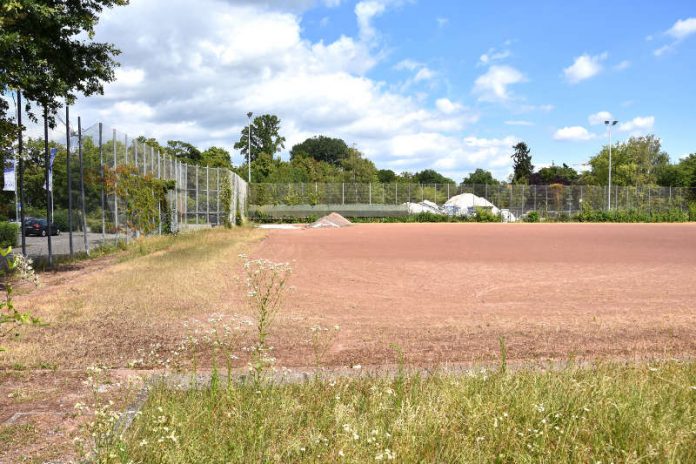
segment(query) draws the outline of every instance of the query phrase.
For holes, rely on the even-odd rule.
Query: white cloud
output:
[[[499,102],[506,102],[512,98],[512,94],[507,87],[515,84],[525,82],[526,78],[520,71],[513,67],[501,65],[494,65],[489,68],[487,72],[477,78],[472,92],[476,95],[480,101]]]
[[[242,5],[214,0],[199,0],[196,15],[190,15],[190,2],[183,0],[134,1],[126,8],[108,11],[97,28],[97,40],[116,43],[123,52],[118,58],[122,63],[118,81],[106,87],[104,96],[80,99],[70,113],[81,115],[86,124],[99,120],[132,136],[143,135],[165,141],[171,139],[185,140],[202,148],[217,145],[231,149],[246,121],[246,112],[277,114],[281,121],[281,132],[287,139],[285,157],[292,145],[317,134],[339,137],[356,146],[381,167],[397,167],[402,170],[418,170],[435,166],[446,166],[450,176],[479,167],[508,171],[510,138],[488,139],[485,147],[476,146],[476,138],[463,137],[467,129],[479,116],[457,102],[439,98],[431,108],[430,98],[399,93],[365,75],[383,56],[380,50],[358,38],[342,36],[333,41],[312,41],[302,36],[301,17],[294,13],[274,10],[248,3]],[[378,14],[385,14],[383,9],[362,10],[363,26]],[[497,95],[509,96],[507,80],[503,79],[503,91]],[[412,71],[417,72],[425,67],[417,62]],[[492,94],[501,88],[492,85]]]
[[[425,80],[429,80],[433,78],[435,74],[433,71],[426,67],[424,67],[420,69],[419,70],[414,77],[414,81],[417,82]]]
[[[413,71],[417,69],[422,66],[423,66],[423,64],[413,60],[409,59],[404,59],[395,65],[394,68],[396,70],[406,70]]]
[[[530,121],[524,120],[508,120],[504,122],[506,125],[513,126],[525,126],[529,127],[530,126],[534,126],[534,123]]]
[[[382,14],[386,10],[386,6],[385,2],[376,0],[367,0],[357,3],[354,9],[358,24],[360,38],[365,41],[370,41],[375,38],[376,32],[372,24],[372,20],[376,17]]]
[[[496,61],[500,61],[511,56],[511,51],[506,49],[504,50],[496,50],[495,48],[491,48],[485,53],[480,56],[478,65],[487,65],[492,63]]]
[[[463,109],[463,107],[461,104],[453,102],[446,98],[441,98],[436,100],[436,106],[439,111],[445,114],[452,114],[457,112]]]
[[[673,39],[672,43],[664,45],[654,50],[653,53],[656,57],[659,57],[676,50],[677,45],[686,38],[696,33],[696,17],[692,17],[690,18],[677,20],[673,26],[664,33],[667,36]]]
[[[612,120],[613,116],[610,112],[606,111],[601,111],[588,116],[588,121],[590,125],[595,125],[604,124],[604,121]]]
[[[655,116],[640,116],[632,119],[632,120],[619,124],[619,130],[623,132],[628,132],[632,135],[641,135],[646,133],[652,130],[655,122]]]
[[[691,35],[696,33],[696,17],[676,21],[674,25],[665,33],[677,40],[682,40]]]
[[[576,58],[572,65],[564,69],[564,73],[566,78],[572,85],[595,76],[601,72],[603,68],[601,62],[605,60],[609,55],[605,52],[601,54],[592,56],[588,54],[584,54]]]
[[[554,140],[565,141],[585,141],[593,139],[595,135],[591,133],[585,128],[581,126],[568,126],[557,130],[553,136]]]
[[[622,61],[616,65],[614,67],[615,70],[620,71],[627,69],[631,66],[631,62],[628,60],[624,60]]]

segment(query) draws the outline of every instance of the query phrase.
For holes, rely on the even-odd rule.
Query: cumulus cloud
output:
[[[196,15],[190,15],[190,3],[183,0],[132,1],[129,6],[107,11],[97,30],[97,39],[116,43],[122,51],[118,81],[106,87],[104,96],[81,99],[71,113],[81,115],[86,122],[100,120],[134,136],[142,134],[162,140],[175,139],[185,140],[204,148],[215,145],[231,148],[245,124],[247,112],[277,114],[280,118],[288,149],[308,137],[319,134],[341,137],[358,148],[379,165],[415,170],[442,165],[452,175],[479,167],[507,170],[509,138],[487,139],[485,150],[464,136],[465,132],[479,117],[458,103],[445,99],[436,100],[432,108],[429,100],[394,91],[365,75],[382,57],[381,51],[365,41],[376,37],[371,20],[384,13],[388,2],[362,2],[354,16],[361,29],[357,37],[342,36],[332,41],[311,41],[302,36],[301,17],[294,13],[254,4],[214,0],[199,0]],[[491,92],[508,97],[508,90],[491,85]],[[414,66],[414,73],[425,67]],[[413,65],[404,63],[404,70]]]
[[[451,114],[455,113],[459,111],[463,108],[461,104],[453,102],[446,98],[441,98],[436,100],[436,106],[438,110],[445,114]]]
[[[575,84],[595,76],[601,72],[603,68],[602,63],[609,55],[605,52],[601,54],[592,56],[585,54],[575,58],[574,63],[570,66],[564,69],[564,74],[568,82],[572,84]]]
[[[694,17],[676,21],[674,25],[666,32],[666,34],[677,40],[682,40],[691,35],[696,33],[696,17]]]
[[[589,115],[588,117],[588,121],[590,125],[604,124],[604,121],[612,120],[613,116],[610,112],[606,111],[601,111],[596,113]]]
[[[690,18],[677,20],[673,26],[663,33],[674,40],[670,43],[662,46],[654,50],[653,54],[658,57],[674,51],[679,43],[690,36],[696,34],[696,17],[692,17]]]
[[[581,126],[568,126],[559,129],[555,132],[553,136],[554,140],[565,141],[585,141],[590,140],[596,136],[591,133],[585,128]]]
[[[518,83],[526,82],[526,77],[518,70],[512,66],[498,65],[494,65],[489,68],[487,72],[477,78],[472,92],[478,96],[479,101],[498,102],[505,102],[513,98],[513,94],[508,87]]]
[[[632,133],[630,135],[642,135],[652,130],[654,126],[655,120],[655,116],[638,116],[629,121],[619,124],[619,131]]]

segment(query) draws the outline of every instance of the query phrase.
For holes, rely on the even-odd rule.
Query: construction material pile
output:
[[[407,202],[403,205],[407,206],[409,214],[429,213],[436,214],[442,214],[440,207],[435,203],[429,200],[425,200],[417,203]]]
[[[427,200],[417,203],[412,203],[408,202],[403,204],[408,208],[409,214],[429,213],[453,216],[471,216],[475,214],[477,208],[481,208],[490,210],[492,214],[501,217],[504,222],[512,222],[516,220],[515,216],[507,209],[500,209],[486,199],[475,195],[471,193],[465,193],[451,197],[441,208],[435,203]]]
[[[333,212],[321,218],[316,221],[309,226],[312,228],[340,228],[350,226],[352,223],[338,213]]]

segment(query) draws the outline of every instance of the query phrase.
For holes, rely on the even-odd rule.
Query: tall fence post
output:
[[[209,187],[209,168],[210,167],[206,166],[206,223],[210,224],[209,197],[210,192]]]
[[[395,205],[398,204],[398,183],[395,183]]]
[[[345,183],[342,183],[342,205],[346,204],[345,203]]]
[[[98,146],[100,161],[100,174],[101,196],[101,203],[102,235],[102,243],[105,243],[106,239],[106,230],[105,195],[105,170],[103,154],[103,126],[100,121],[98,127],[99,132],[98,137]]]
[[[372,202],[372,183],[369,183],[369,203],[371,206]]]
[[[84,168],[82,144],[81,117],[78,117],[78,150],[80,173],[80,180],[82,221],[84,248],[87,255],[90,255],[89,244],[87,234],[86,211],[85,191],[84,184]]]
[[[118,216],[118,198],[116,186],[118,177],[116,173],[117,164],[116,131],[114,128],[112,131],[113,158],[115,178],[114,187],[114,226],[117,232],[117,240],[121,239],[120,238],[120,232]]]

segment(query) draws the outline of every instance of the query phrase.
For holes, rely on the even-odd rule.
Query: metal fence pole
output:
[[[66,166],[68,198],[68,224],[69,246],[69,253],[72,258],[74,254],[73,235],[73,221],[72,188],[71,161],[70,146],[70,140],[71,136],[70,131],[69,107],[66,103]]]
[[[342,205],[345,204],[345,183],[342,183]]]
[[[133,143],[134,147],[134,164],[137,172],[138,168],[138,143],[137,139],[134,139]]]
[[[80,182],[81,198],[82,220],[83,233],[84,249],[88,257],[90,253],[87,235],[86,210],[84,178],[84,167],[83,158],[82,141],[81,122],[81,118],[78,116],[78,151],[80,171]]]
[[[371,206],[372,202],[372,189],[371,185],[373,184],[369,183],[369,203]]]
[[[209,208],[209,196],[210,192],[209,187],[209,168],[210,167],[206,166],[206,221],[209,225],[210,221]]]
[[[398,183],[395,183],[395,205],[398,204]]]
[[[46,208],[46,214],[48,227],[46,235],[47,239],[48,255],[48,266],[52,267],[53,263],[52,254],[52,240],[51,242],[53,224],[51,210],[52,198],[50,172],[50,160],[48,134],[48,111],[46,106],[44,106],[43,118],[44,120],[44,171],[46,194],[46,199],[47,203]],[[78,119],[78,131],[79,129],[79,117]],[[24,227],[24,223],[19,226]]]
[[[200,212],[199,205],[199,167],[195,165],[195,206],[196,224],[200,223],[199,222],[199,210]]]
[[[118,177],[116,173],[117,163],[116,132],[116,129],[112,129],[112,134],[113,156],[115,178],[116,178],[114,185],[114,226],[117,232],[117,240],[120,239],[120,232],[118,216],[118,197],[116,187],[116,183]]]
[[[128,138],[127,134],[124,135],[125,153],[125,160],[124,164],[128,165]]]
[[[100,121],[98,127],[99,132],[98,139],[98,146],[100,161],[100,175],[101,197],[101,202],[102,234],[102,243],[105,243],[106,239],[105,232],[106,225],[105,200],[105,170],[103,154],[103,126]]]
[[[216,168],[216,224],[219,225],[220,223],[220,168]]]

